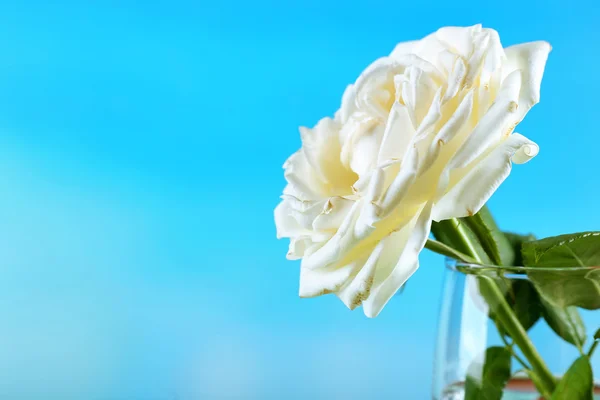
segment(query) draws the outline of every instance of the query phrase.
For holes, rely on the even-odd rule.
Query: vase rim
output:
[[[543,272],[566,273],[578,273],[580,274],[593,273],[593,271],[598,271],[596,276],[600,278],[600,266],[584,266],[562,267],[555,267],[545,266],[537,267],[515,266],[499,266],[488,264],[482,264],[465,262],[448,257],[446,257],[445,264],[447,269],[467,274],[479,274],[489,272],[516,274],[526,274],[529,272]]]

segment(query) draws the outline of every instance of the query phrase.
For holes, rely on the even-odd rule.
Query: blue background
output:
[[[257,0],[250,2],[52,2],[2,2],[0,10],[0,397],[10,399],[320,399],[331,398],[424,399],[430,396],[431,367],[443,267],[441,257],[423,253],[421,267],[404,291],[373,321],[359,311],[350,312],[333,295],[304,301],[297,298],[298,263],[284,260],[288,242],[276,240],[272,213],[284,184],[282,163],[300,144],[297,125],[311,125],[337,108],[344,88],[374,59],[389,52],[398,41],[417,39],[445,25],[470,25],[480,22],[499,31],[504,45],[543,39],[553,45],[542,87],[542,99],[517,130],[540,144],[541,154],[528,165],[516,166],[510,178],[489,203],[504,229],[535,232],[540,236],[600,228],[598,162],[598,107],[600,51],[600,7],[596,1],[482,2],[477,0],[416,2],[290,1]]]

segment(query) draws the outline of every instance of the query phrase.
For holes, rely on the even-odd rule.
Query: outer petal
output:
[[[284,165],[285,170],[284,175],[288,183],[283,193],[290,195],[302,200],[317,200],[322,198],[322,183],[307,160],[303,149],[301,149],[288,158]]]
[[[414,141],[419,142],[426,138],[434,132],[435,125],[439,122],[442,117],[441,107],[442,105],[442,89],[444,88],[439,88],[434,97],[429,108],[429,110],[421,122],[417,130]]]
[[[381,210],[377,203],[382,195],[384,182],[385,182],[385,174],[380,167],[373,172],[366,192],[363,198],[363,205],[360,213],[355,223],[354,230],[354,235],[359,238],[364,238],[375,229],[375,223],[381,219]]]
[[[473,92],[471,89],[465,96],[453,114],[439,131],[431,142],[427,151],[425,151],[425,156],[421,162],[419,169],[419,176],[428,171],[436,161],[438,157],[442,152],[444,147],[463,131],[467,125],[473,108]]]
[[[438,221],[453,218],[470,216],[478,212],[509,174],[512,166],[511,160],[520,163],[526,162],[537,154],[539,150],[538,145],[519,134],[515,133],[493,150],[479,162],[436,203],[433,213],[433,220]]]
[[[458,91],[462,89],[467,72],[467,68],[462,58],[457,56],[456,56],[454,61],[453,66],[449,73],[446,92],[442,101],[445,103],[456,95]]]
[[[481,84],[483,85],[488,84],[494,72],[499,71],[501,66],[505,59],[505,53],[499,38],[498,32],[492,29],[483,29],[489,35],[489,42],[484,63],[483,64],[481,74]]]
[[[467,60],[473,51],[473,37],[475,33],[481,32],[482,28],[481,23],[470,27],[447,27],[441,28],[436,32],[436,36],[440,42],[444,43],[446,47],[454,51],[458,55]]]
[[[418,128],[428,111],[433,98],[438,88],[436,84],[431,79],[428,74],[418,68],[412,66],[407,68],[402,76],[398,76],[394,78],[396,89],[398,92],[398,84],[401,82],[396,82],[397,78],[401,78],[402,92],[402,98],[407,107],[415,128]]]
[[[443,81],[443,76],[435,65],[421,58],[414,54],[409,54],[396,57],[384,57],[377,60],[370,65],[359,77],[354,85],[354,89],[358,98],[363,88],[379,83],[384,83],[390,80],[396,75],[403,74],[407,67],[415,67],[427,73],[435,82],[439,82]]]
[[[327,200],[321,212],[312,222],[312,228],[317,231],[321,231],[325,230],[334,231],[339,227],[352,208],[354,202],[350,200],[340,197],[332,197]]]
[[[336,120],[344,125],[356,110],[356,95],[354,85],[348,85],[342,96],[342,100],[340,108],[336,114]]]
[[[312,241],[307,237],[299,237],[297,238],[291,238],[289,248],[286,257],[289,260],[297,260],[302,258],[307,250],[312,244]]]
[[[519,99],[520,114],[521,120],[530,108],[539,102],[540,98],[540,86],[548,55],[551,50],[550,44],[543,41],[538,41],[512,46],[505,49],[507,60],[503,73],[507,75],[516,70],[522,70],[522,84]]]
[[[358,201],[353,204],[352,208],[335,234],[320,248],[313,253],[304,257],[302,260],[301,268],[316,269],[326,269],[330,267],[335,267],[342,259],[355,245],[359,243],[362,238],[355,236],[354,231],[355,223],[359,216],[363,201]]]
[[[396,206],[398,206],[409,190],[416,177],[419,163],[418,152],[416,148],[412,147],[403,161],[399,171],[387,190],[381,202],[382,212],[387,215],[394,210]]]
[[[378,156],[377,161],[378,164],[396,159],[401,161],[410,145],[415,134],[415,130],[413,126],[406,106],[396,102],[392,107],[388,118]]]
[[[419,55],[418,53],[419,49],[422,45],[423,41],[431,37],[435,40],[434,35],[430,35],[425,38],[420,40],[409,41],[403,42],[398,43],[390,54],[390,58],[397,58],[402,56],[411,54],[415,54]]]
[[[501,140],[503,134],[508,130],[514,128],[516,117],[518,95],[521,81],[518,71],[514,72],[505,81],[495,102],[479,122],[472,132],[450,162],[450,168],[461,168],[466,166],[488,150],[489,146]]]
[[[385,239],[377,244],[365,263],[353,279],[349,279],[346,283],[336,294],[348,308],[352,310],[361,305],[363,301],[369,297],[378,265],[381,261],[384,250],[387,244]]]
[[[368,258],[360,270],[355,272],[339,290],[336,294],[345,304],[348,308],[353,309],[359,306],[369,297],[377,275],[379,283],[390,275],[391,270],[398,260],[409,239],[414,226],[415,217],[407,220],[398,227],[396,231],[381,239],[376,245],[372,246],[372,250],[367,249]]]
[[[376,125],[371,129],[367,130],[363,130],[354,135],[350,152],[349,163],[351,168],[354,172],[354,176],[359,176],[361,177],[369,174],[377,165],[377,159],[383,135],[384,135],[383,127],[380,125]],[[356,180],[355,178],[347,187],[350,187]]]
[[[276,208],[274,213],[278,239],[285,237],[292,237],[297,235],[301,233],[301,229],[297,222],[291,215],[291,208],[289,202],[285,201],[280,202]]]
[[[490,39],[490,35],[485,31],[473,34],[473,49],[467,62],[468,68],[468,73],[465,79],[465,87],[471,87],[474,83],[476,78],[479,74],[484,59],[488,50]]]
[[[316,234],[318,233],[313,231],[313,221],[322,213],[327,201],[325,200],[314,202],[303,202],[302,208],[297,206],[297,201],[291,201],[291,196],[284,196],[284,202],[290,205],[289,209],[287,211],[289,216],[294,219],[302,230],[299,234],[304,236]],[[292,236],[297,236],[298,234]]]
[[[364,312],[367,317],[372,318],[377,316],[390,299],[418,268],[419,264],[418,257],[424,246],[430,233],[431,223],[431,203],[427,203],[412,225],[403,228],[409,231],[401,233],[407,235],[406,242],[402,249],[399,259],[395,264],[389,259],[384,259],[382,264],[377,266],[377,271],[374,277],[374,283],[369,296],[363,303]]]
[[[324,197],[334,195],[342,195],[348,193],[348,189],[357,178],[355,174],[343,165],[339,156],[341,152],[340,135],[339,136],[340,127],[338,123],[329,118],[322,118],[314,128],[310,129],[303,127],[299,128],[303,145],[302,150],[305,160],[309,165],[314,175],[319,181],[315,186],[320,189],[319,191]]]
[[[376,163],[379,146],[381,142],[383,134],[383,129],[378,125],[378,121],[365,113],[359,112],[355,112],[350,118],[340,131],[340,137],[343,144],[341,149],[340,160],[345,167],[350,169],[360,176],[368,173],[370,168]]]
[[[443,43],[438,40],[435,33],[433,33],[420,40],[399,43],[391,53],[389,57],[393,59],[401,59],[408,55],[415,55],[440,69],[441,65],[439,62],[439,54],[446,49]]]
[[[295,211],[291,201],[284,196],[284,200],[275,208],[275,219],[278,238],[289,237],[290,241],[289,250],[286,257],[291,260],[299,259],[304,255],[305,251],[312,242],[310,238],[312,236],[311,232],[302,227],[298,221],[294,216]]]
[[[299,295],[304,298],[313,297],[336,292],[365,264],[365,258],[354,260],[350,263],[341,267],[320,269],[316,270],[301,268],[300,277],[300,282]]]

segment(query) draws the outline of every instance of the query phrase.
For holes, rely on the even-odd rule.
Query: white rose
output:
[[[289,259],[301,259],[300,296],[310,297],[334,292],[351,310],[362,304],[367,317],[375,317],[395,293],[418,268],[418,257],[430,232],[431,221],[471,215],[478,211],[510,173],[512,163],[523,163],[538,154],[538,146],[513,130],[532,106],[539,101],[540,85],[550,46],[547,42],[534,42],[503,48],[496,31],[477,25],[469,28],[452,27],[443,28],[419,41],[400,43],[389,56],[378,59],[366,69],[344,94],[341,106],[334,119],[324,118],[313,129],[301,128],[302,148],[290,157],[284,165],[287,185],[275,213],[278,237],[290,237]]]

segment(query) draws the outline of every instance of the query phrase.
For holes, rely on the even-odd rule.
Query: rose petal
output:
[[[435,205],[432,218],[437,222],[445,219],[470,216],[478,212],[509,174],[512,166],[511,160],[514,156],[515,161],[523,162],[527,158],[531,158],[537,154],[538,148],[536,144],[518,133],[515,133],[489,153],[486,157],[476,164],[460,181],[453,185]]]
[[[277,234],[278,238],[285,237],[312,236],[318,239],[325,237],[323,236],[317,237],[319,233],[313,230],[314,222],[323,211],[325,204],[329,201],[325,200],[310,202],[303,202],[289,195],[283,195],[283,201],[275,208],[275,217],[277,228]]]
[[[384,248],[388,246],[386,238],[379,242],[369,256],[365,264],[360,269],[353,279],[348,279],[346,283],[336,292],[337,295],[348,308],[352,310],[361,305],[369,296],[378,264]]]
[[[297,221],[298,225],[307,232],[310,232],[313,228],[313,223],[316,218],[322,213],[326,203],[328,203],[326,199],[315,202],[307,203],[310,205],[304,207],[301,209],[297,209],[294,207],[290,207],[288,214]]]
[[[345,124],[353,113],[356,111],[356,95],[354,85],[348,85],[346,89],[343,94],[340,110],[338,111],[339,121],[341,124]]]
[[[349,194],[349,188],[355,182],[357,178],[356,174],[344,166],[339,156],[341,152],[340,134],[339,136],[340,125],[330,118],[322,118],[313,129],[301,127],[300,132],[303,146],[302,150],[304,157],[311,168],[314,175],[320,182],[312,181],[311,185],[316,188],[321,197]]]
[[[309,163],[302,148],[289,158],[284,165],[285,170],[284,175],[288,183],[283,194],[288,194],[293,196],[302,200],[316,200],[322,198],[322,184]]]
[[[402,86],[402,98],[408,110],[415,129],[418,128],[429,109],[432,100],[438,88],[428,74],[416,67],[411,66],[407,67],[403,75]]]
[[[355,259],[349,264],[339,267],[320,269],[313,269],[301,268],[300,279],[299,296],[305,298],[316,297],[324,294],[333,293],[339,290],[364,264],[365,259]]]
[[[343,143],[341,151],[340,158],[342,165],[351,170],[360,177],[370,172],[370,168],[376,163],[380,144],[383,136],[383,128],[379,126],[377,120],[362,112],[358,112],[353,114],[349,120],[343,127],[340,132],[340,137]]]
[[[336,230],[341,225],[351,209],[354,203],[354,201],[339,197],[332,197],[327,200],[323,209],[316,218],[312,221],[312,228],[319,231],[328,230]]]
[[[465,78],[464,84],[466,88],[472,87],[477,77],[479,77],[483,62],[488,50],[490,38],[489,34],[485,31],[482,31],[473,35],[473,50],[470,55],[467,62],[468,68],[468,72]]]
[[[384,133],[384,128],[380,125],[373,125],[369,128],[361,129],[355,133],[352,139],[352,145],[349,158],[349,165],[355,176],[359,176],[360,177],[368,174],[376,167],[378,155]]]
[[[286,257],[289,260],[296,260],[300,259],[304,256],[305,252],[312,243],[309,237],[297,237],[295,238],[291,238],[289,248]]]
[[[481,86],[489,84],[491,77],[495,72],[499,72],[505,58],[505,53],[501,43],[499,35],[495,29],[484,29],[489,38],[487,51],[480,74]]]
[[[407,150],[410,145],[415,134],[415,130],[413,126],[406,106],[396,102],[392,107],[386,125],[377,160],[378,165],[389,160],[402,160]]]
[[[278,239],[286,237],[292,237],[297,236],[304,233],[303,231],[297,222],[291,215],[291,211],[290,202],[283,200],[285,201],[280,202],[275,209],[274,214]]]
[[[473,92],[471,89],[465,96],[453,114],[440,130],[430,145],[428,151],[425,151],[425,156],[420,166],[418,175],[420,176],[429,170],[440,154],[443,150],[445,146],[461,133],[468,124],[473,106]]]
[[[374,278],[374,284],[370,291],[369,297],[363,303],[363,309],[366,316],[370,318],[376,317],[391,298],[418,268],[419,264],[418,257],[424,246],[430,233],[431,223],[431,203],[427,203],[412,225],[405,226],[406,232],[398,233],[403,236],[402,241],[406,240],[401,252],[399,259],[396,263],[391,262],[394,257],[379,257],[383,261],[378,265]]]
[[[410,55],[415,55],[433,65],[437,68],[444,67],[439,63],[439,59],[438,55],[445,50],[444,44],[439,41],[435,33],[433,33],[420,40],[409,42],[399,43],[390,54],[390,58],[398,60]]]
[[[360,242],[361,238],[354,236],[354,226],[364,201],[356,201],[333,237],[327,241],[327,243],[313,253],[303,258],[301,267],[311,269],[322,269],[330,267],[341,261],[341,260],[353,246]]]
[[[372,87],[388,81],[397,75],[403,74],[407,67],[415,67],[427,73],[432,80],[438,84],[442,82],[444,78],[436,66],[414,54],[409,54],[396,57],[384,57],[377,60],[370,65],[359,77],[356,81],[354,87],[355,92],[359,95],[362,90],[367,87]]]
[[[508,47],[505,50],[507,61],[503,68],[507,75],[516,70],[521,70],[522,74],[522,81],[521,92],[519,98],[519,113],[521,120],[530,108],[539,102],[540,98],[540,90],[541,82],[548,56],[551,50],[550,44],[544,41],[537,41]]]
[[[427,114],[423,119],[417,130],[415,137],[414,142],[419,142],[425,139],[432,133],[435,126],[442,117],[441,108],[442,103],[441,98],[442,97],[441,93],[443,88],[439,88],[434,97],[432,101],[431,105]]]
[[[481,23],[470,27],[444,27],[439,29],[436,33],[436,38],[448,48],[455,51],[455,53],[465,59],[468,59],[473,50],[473,37],[474,33],[481,32],[482,28]]]
[[[408,153],[406,158],[403,162],[397,175],[387,190],[381,202],[381,207],[383,215],[387,215],[395,208],[396,208],[409,191],[411,185],[415,179],[419,163],[418,156],[418,152],[416,148],[412,147]]]
[[[378,168],[373,173],[368,190],[363,200],[363,206],[354,227],[354,235],[359,238],[365,238],[369,233],[375,229],[375,223],[381,219],[381,209],[376,203],[382,195],[384,181],[385,177],[382,169]]]
[[[514,128],[515,123],[518,97],[518,90],[520,79],[520,75],[516,73],[510,75],[508,79],[504,82],[499,94],[495,102],[479,122],[467,139],[449,163],[450,168],[461,168],[466,166],[486,151],[491,144],[501,140],[503,134],[507,132],[507,129]]]
[[[448,78],[447,87],[446,91],[442,100],[442,103],[445,103],[454,97],[455,97],[458,91],[462,89],[467,72],[467,68],[462,58],[457,56],[454,61],[453,66]]]

